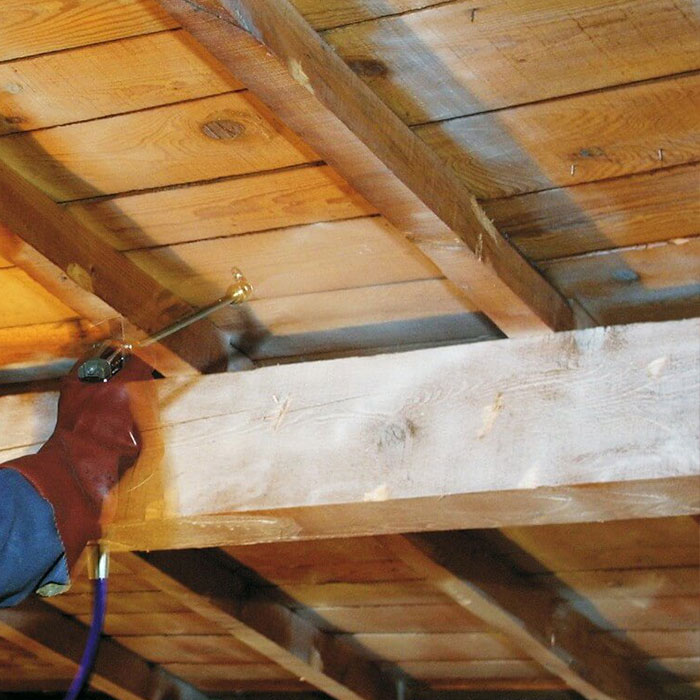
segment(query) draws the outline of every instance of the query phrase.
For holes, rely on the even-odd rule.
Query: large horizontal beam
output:
[[[495,228],[473,196],[441,159],[399,119],[320,37],[288,0],[160,0],[160,4],[241,82],[362,194],[387,220],[406,233],[429,259],[508,335],[573,328],[573,313],[562,296],[539,274]]]
[[[133,386],[136,395],[156,392],[161,415],[144,419],[145,449],[138,463],[121,483],[118,516],[106,537],[114,545],[129,549],[167,549],[323,537],[650,517],[700,513],[700,417],[697,410],[700,319],[604,328],[387,355],[268,367],[236,374],[171,378]],[[51,432],[54,397],[34,394],[0,398],[1,421],[14,429],[0,434],[0,461],[31,450]]]

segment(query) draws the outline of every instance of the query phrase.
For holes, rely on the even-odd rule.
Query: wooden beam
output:
[[[17,608],[0,609],[0,636],[49,663],[61,666],[68,664],[77,669],[87,637],[87,628],[73,619],[60,613],[37,598],[29,598]],[[163,669],[153,665],[111,639],[102,639],[90,686],[119,700],[151,700],[155,698],[173,697],[182,700],[206,700],[206,696],[190,685]]]
[[[428,258],[509,336],[551,329],[562,330],[574,327],[573,313],[561,295],[499,234],[474,197],[434,152],[403,123],[315,32],[288,0],[158,0],[195,38],[373,205],[416,244]]]
[[[566,682],[568,686],[590,700],[657,700],[667,696],[655,678],[634,669],[631,661],[620,653],[622,644],[597,634],[600,630],[587,618],[559,599],[556,591],[526,580],[515,572],[513,568],[490,552],[488,547],[472,534],[451,532],[404,536],[385,537],[382,541],[389,551],[431,582],[438,589],[491,627],[500,631],[546,669]]]
[[[77,358],[92,344],[108,338],[110,330],[108,323],[97,326],[81,319],[5,328],[0,328],[0,369],[10,366],[14,369],[33,366],[60,358]]]
[[[653,517],[700,513],[700,479],[697,342],[700,319],[682,321],[604,328],[387,355],[285,365],[211,377],[171,378],[132,386],[136,396],[156,391],[161,415],[143,420],[145,445],[141,459],[121,483],[117,519],[106,534],[113,547],[150,550],[372,534]],[[0,434],[0,461],[34,450],[53,429],[53,395],[34,394],[0,397],[0,416],[14,429]]]
[[[264,597],[245,597],[246,583],[233,572],[225,568],[204,551],[181,551],[130,555],[127,566],[139,576],[209,621],[214,623],[258,653],[337,700],[389,700],[396,695],[390,679],[381,672],[378,664],[362,656],[347,642],[321,630],[289,609]]]
[[[190,312],[191,307],[176,297],[63,208],[4,164],[0,163],[0,253],[35,279],[69,306],[94,322],[121,315],[130,322],[126,329],[131,337],[143,337]],[[202,320],[170,337],[152,351],[143,351],[143,357],[164,374],[209,371],[214,368],[226,369],[228,352],[223,334],[209,320]],[[253,366],[244,357],[240,366]]]

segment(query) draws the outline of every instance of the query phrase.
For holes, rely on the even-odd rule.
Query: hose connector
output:
[[[90,580],[107,580],[109,573],[109,553],[108,548],[104,545],[98,543],[89,546],[87,551],[88,559],[88,573]]]

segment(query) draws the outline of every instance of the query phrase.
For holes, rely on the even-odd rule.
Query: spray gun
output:
[[[185,317],[144,339],[133,343],[127,343],[112,339],[103,342],[95,346],[94,351],[91,356],[82,362],[78,369],[78,378],[85,382],[106,382],[122,369],[127,358],[134,350],[147,347],[186,327],[195,322],[202,319],[219,309],[229,305],[242,303],[252,294],[252,287],[239,270],[234,268],[233,273],[234,281],[223,296],[211,304]]]
[[[144,339],[134,343],[128,343],[112,339],[96,345],[92,354],[82,362],[78,369],[78,378],[84,382],[98,383],[107,382],[122,369],[130,354],[136,349],[147,347],[226,306],[244,302],[252,292],[252,287],[239,270],[234,268],[233,275],[234,281],[223,296],[213,303],[185,317]],[[98,544],[88,549],[90,578],[93,582],[93,614],[87,642],[75,676],[64,700],[76,700],[87,683],[94,663],[102,632],[106,610],[108,569],[109,555],[107,549]]]

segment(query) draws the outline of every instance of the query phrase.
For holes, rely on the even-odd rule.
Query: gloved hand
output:
[[[64,545],[68,566],[71,571],[88,541],[99,538],[103,528],[113,516],[114,506],[109,499],[110,492],[126,470],[134,464],[140,452],[141,438],[135,421],[126,387],[127,382],[152,378],[152,368],[135,356],[130,356],[123,369],[106,383],[84,383],[77,378],[78,363],[61,382],[57,421],[53,434],[38,452],[1,465],[19,471],[53,507],[57,529]]]

